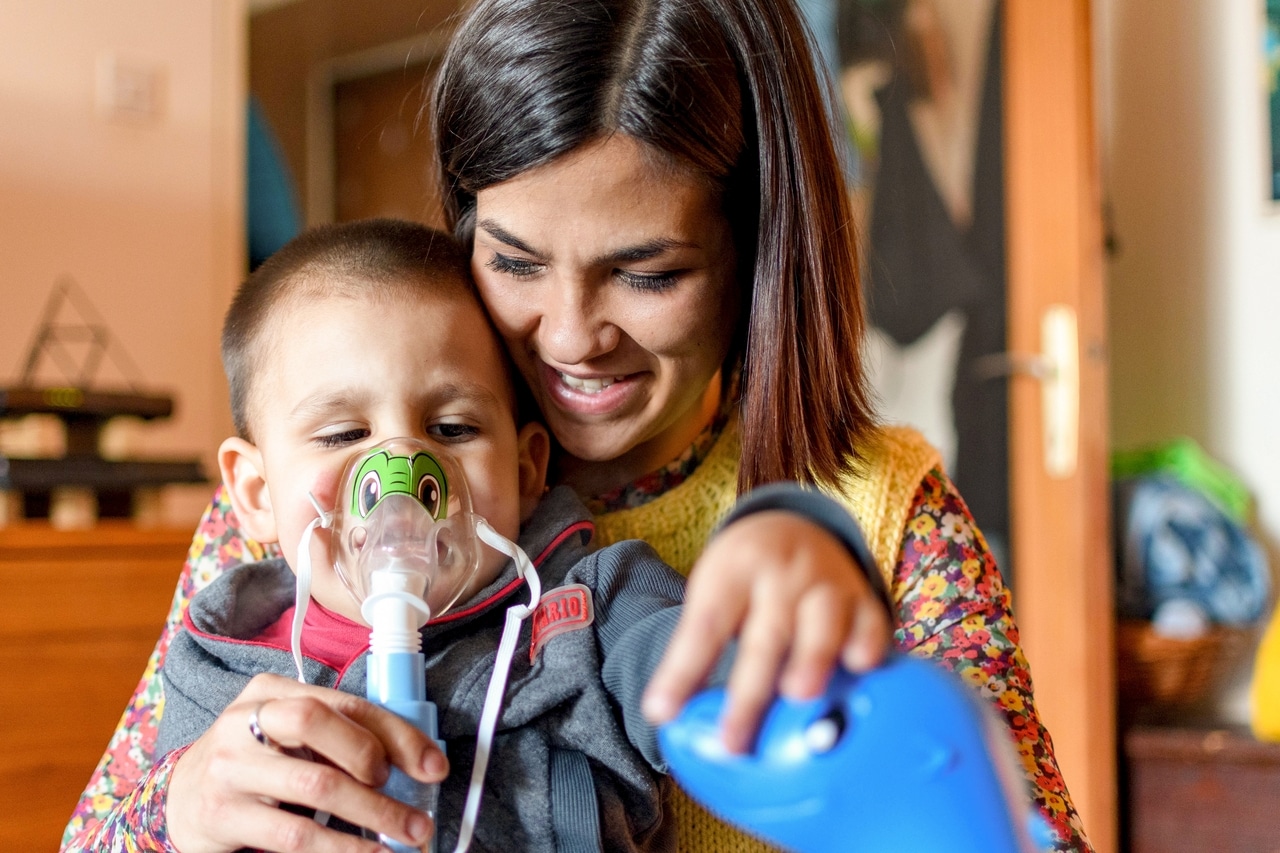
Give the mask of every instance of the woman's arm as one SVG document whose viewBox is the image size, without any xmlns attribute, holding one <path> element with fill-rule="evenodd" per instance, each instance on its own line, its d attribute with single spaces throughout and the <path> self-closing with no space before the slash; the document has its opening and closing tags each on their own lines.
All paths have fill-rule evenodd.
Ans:
<svg viewBox="0 0 1280 853">
<path fill-rule="evenodd" d="M 141 776 L 132 789 L 122 796 L 104 795 L 104 804 L 110 801 L 110 809 L 99 813 L 91 811 L 86 815 L 81 815 L 87 804 L 83 798 L 64 836 L 62 853 L 97 853 L 101 851 L 121 851 L 146 850 L 161 853 L 176 853 L 170 842 L 164 817 L 169 779 L 175 764 L 183 750 L 176 750 L 164 757 Z"/>
<path fill-rule="evenodd" d="M 895 645 L 911 654 L 939 661 L 988 697 L 1006 721 L 1025 774 L 1039 808 L 1052 825 L 1059 840 L 1053 850 L 1086 851 L 1090 849 L 1053 754 L 1052 743 L 1036 712 L 1029 669 L 1018 643 L 1018 633 L 1011 610 L 1010 595 L 991 552 L 955 487 L 941 471 L 935 470 L 926 475 L 914 499 L 893 580 L 898 626 L 894 634 Z"/>
</svg>

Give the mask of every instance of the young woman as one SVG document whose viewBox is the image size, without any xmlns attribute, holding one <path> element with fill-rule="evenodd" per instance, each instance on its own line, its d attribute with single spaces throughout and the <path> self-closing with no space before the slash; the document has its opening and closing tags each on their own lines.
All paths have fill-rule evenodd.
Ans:
<svg viewBox="0 0 1280 853">
<path fill-rule="evenodd" d="M 690 578 L 685 615 L 646 696 L 646 713 L 658 723 L 674 714 L 733 636 L 739 641 L 723 735 L 730 748 L 745 748 L 762 710 L 776 691 L 803 697 L 817 691 L 837 661 L 858 670 L 878 662 L 889 647 L 938 660 L 989 696 L 1005 715 L 1035 800 L 1059 836 L 1057 850 L 1089 849 L 1032 701 L 1030 678 L 998 568 L 933 450 L 913 431 L 876 426 L 860 363 L 863 328 L 853 222 L 809 42 L 792 0 L 479 0 L 466 12 L 439 71 L 432 112 L 448 221 L 473 247 L 473 269 L 482 297 L 560 448 L 552 480 L 569 484 L 590 501 L 602 540 L 642 537 Z M 283 840 L 288 815 L 260 804 L 281 799 L 323 809 L 338 796 L 359 796 L 365 825 L 405 826 L 410 816 L 368 790 L 366 782 L 390 760 L 407 767 L 426 753 L 413 731 L 378 717 L 352 726 L 331 697 L 277 682 L 251 684 L 254 694 L 177 760 L 148 751 L 162 703 L 157 679 L 173 618 L 134 699 L 69 828 L 64 849 L 109 849 L 113 826 L 139 830 L 142 810 L 181 824 L 210 851 Z M 740 491 L 782 478 L 809 483 L 838 498 L 859 518 L 877 559 L 879 576 L 868 578 L 824 528 L 792 512 L 750 514 L 707 540 Z M 221 567 L 256 549 L 227 524 L 226 506 L 216 501 L 199 534 L 174 609 Z M 274 741 L 315 748 L 352 774 L 326 774 L 323 790 L 300 783 L 304 762 L 262 749 L 247 732 L 248 710 L 267 698 L 281 701 Z M 674 811 L 684 849 L 746 850 L 757 846 L 681 799 Z M 371 843 L 292 823 L 290 842 L 325 850 L 373 850 Z M 204 784 L 168 787 L 172 772 Z M 888 590 L 888 613 L 873 583 Z"/>
</svg>

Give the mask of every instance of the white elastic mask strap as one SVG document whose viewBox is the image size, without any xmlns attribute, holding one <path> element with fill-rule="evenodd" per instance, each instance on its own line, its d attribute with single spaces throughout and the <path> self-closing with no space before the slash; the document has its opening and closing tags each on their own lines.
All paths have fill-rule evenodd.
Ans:
<svg viewBox="0 0 1280 853">
<path fill-rule="evenodd" d="M 484 543 L 514 560 L 519 574 L 528 584 L 530 591 L 529 605 L 514 605 L 507 609 L 504 628 L 487 692 L 479 727 L 474 763 L 455 853 L 465 853 L 473 836 L 496 724 L 499 714 L 511 663 L 519 636 L 521 622 L 535 611 L 541 595 L 540 579 L 532 563 L 522 549 L 501 535 L 483 519 L 478 519 L 476 525 L 477 534 Z"/>
<path fill-rule="evenodd" d="M 301 639 L 305 617 L 309 606 L 312 571 L 311 543 L 314 531 L 318 527 L 330 527 L 334 515 L 321 509 L 313 495 L 308 492 L 308 497 L 319 515 L 309 523 L 300 540 L 295 563 L 296 580 L 295 609 L 291 629 L 291 648 L 298 679 L 301 683 L 307 683 L 304 672 Z"/>
</svg>

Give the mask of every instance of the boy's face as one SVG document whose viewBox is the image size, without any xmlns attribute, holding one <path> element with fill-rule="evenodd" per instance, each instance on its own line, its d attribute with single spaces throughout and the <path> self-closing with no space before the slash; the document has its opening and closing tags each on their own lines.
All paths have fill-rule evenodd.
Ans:
<svg viewBox="0 0 1280 853">
<path fill-rule="evenodd" d="M 229 438 L 220 452 L 220 464 L 238 514 L 248 533 L 261 541 L 278 541 L 291 566 L 296 561 L 297 547 L 307 525 L 316 517 L 308 492 L 327 510 L 335 507 L 345 465 L 360 452 L 395 437 L 416 437 L 453 455 L 463 467 L 475 511 L 511 540 L 542 492 L 549 441 L 544 429 L 534 423 L 517 432 L 510 382 L 498 343 L 476 299 L 462 292 L 421 296 L 374 300 L 362 297 L 326 296 L 279 308 L 279 316 L 270 320 L 251 397 L 250 419 L 257 445 Z M 335 574 L 327 531 L 318 531 L 313 540 L 313 597 L 326 607 L 360 622 L 359 607 Z M 480 575 L 463 595 L 470 595 L 494 578 L 506 559 L 483 547 Z"/>
</svg>

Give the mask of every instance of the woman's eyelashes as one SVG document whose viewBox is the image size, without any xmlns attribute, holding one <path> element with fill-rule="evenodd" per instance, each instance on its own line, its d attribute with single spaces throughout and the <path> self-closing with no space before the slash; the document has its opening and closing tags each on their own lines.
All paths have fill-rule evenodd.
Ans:
<svg viewBox="0 0 1280 853">
<path fill-rule="evenodd" d="M 612 275 L 633 289 L 648 292 L 654 292 L 666 290 L 672 287 L 679 281 L 682 270 L 667 270 L 656 272 L 639 272 L 621 268 L 612 270 Z M 495 252 L 484 266 L 496 273 L 519 279 L 526 279 L 534 277 L 546 269 L 544 264 Z"/>
<path fill-rule="evenodd" d="M 667 271 L 656 273 L 638 273 L 625 270 L 617 270 L 616 275 L 634 289 L 649 292 L 656 292 L 666 290 L 674 286 L 680 277 L 677 271 Z"/>
<path fill-rule="evenodd" d="M 542 269 L 542 265 L 528 260 L 512 257 L 495 252 L 485 266 L 496 273 L 507 275 L 517 278 L 527 278 L 533 276 Z"/>
</svg>

